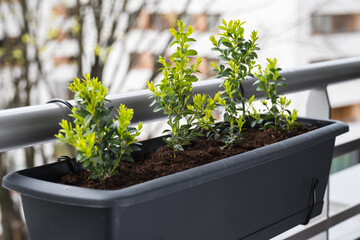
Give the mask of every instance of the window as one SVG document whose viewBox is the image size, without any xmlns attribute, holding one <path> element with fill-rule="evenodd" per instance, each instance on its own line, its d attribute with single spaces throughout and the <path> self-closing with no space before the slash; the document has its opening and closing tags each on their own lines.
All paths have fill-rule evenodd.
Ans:
<svg viewBox="0 0 360 240">
<path fill-rule="evenodd" d="M 184 24 L 188 25 L 192 25 L 193 27 L 194 23 L 194 17 L 193 15 L 185 14 L 181 16 L 181 20 L 182 20 Z"/>
<path fill-rule="evenodd" d="M 130 69 L 151 69 L 151 71 L 154 67 L 154 55 L 150 53 L 146 52 L 142 53 L 131 53 L 130 56 Z"/>
<path fill-rule="evenodd" d="M 129 22 L 131 27 L 142 29 L 154 29 L 160 31 L 167 30 L 171 27 L 174 27 L 176 24 L 177 14 L 172 13 L 168 14 L 151 13 L 146 11 L 141 11 L 138 18 L 136 14 L 130 14 L 130 18 Z"/>
<path fill-rule="evenodd" d="M 349 32 L 356 31 L 355 24 L 355 16 L 353 15 L 338 15 L 340 16 L 333 17 L 333 25 L 335 32 L 340 32 L 338 33 L 345 32 Z"/>
<path fill-rule="evenodd" d="M 57 6 L 53 6 L 52 9 L 52 15 L 55 16 L 64 16 L 64 17 L 68 16 L 68 9 L 67 11 L 66 6 L 62 5 L 55 5 Z"/>
<path fill-rule="evenodd" d="M 312 17 L 312 34 L 322 34 L 343 33 L 356 32 L 360 32 L 360 14 L 352 14 L 330 15 L 317 15 L 315 13 Z"/>
<path fill-rule="evenodd" d="M 170 14 L 153 14 L 152 17 L 152 28 L 156 29 L 160 31 L 168 30 L 170 28 L 176 26 L 176 24 L 177 14 L 172 13 Z"/>
<path fill-rule="evenodd" d="M 67 57 L 65 56 L 61 56 L 59 57 L 55 57 L 53 58 L 53 62 L 54 66 L 67 65 L 74 64 L 76 60 L 76 57 L 74 56 Z"/>
<path fill-rule="evenodd" d="M 207 20 L 207 15 L 205 14 L 197 14 L 196 16 L 195 14 L 194 26 L 195 30 L 200 32 L 204 32 L 206 31 L 208 27 Z"/>
<path fill-rule="evenodd" d="M 214 15 L 208 15 L 207 20 L 208 27 L 207 30 L 210 31 L 214 31 L 218 30 L 218 26 L 220 21 L 220 15 L 216 15 L 218 14 Z"/>
<path fill-rule="evenodd" d="M 194 24 L 193 22 L 196 31 L 204 32 L 209 31 L 215 31 L 219 22 L 220 16 L 218 15 L 199 14 L 198 15 L 197 13 L 194 17 Z"/>
</svg>

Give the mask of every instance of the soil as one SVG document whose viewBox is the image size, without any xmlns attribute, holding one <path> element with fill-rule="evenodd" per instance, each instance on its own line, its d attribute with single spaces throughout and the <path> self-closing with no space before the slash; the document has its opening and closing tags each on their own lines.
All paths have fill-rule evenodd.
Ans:
<svg viewBox="0 0 360 240">
<path fill-rule="evenodd" d="M 109 190 L 121 189 L 129 186 L 167 175 L 195 167 L 234 155 L 245 152 L 299 135 L 312 130 L 304 127 L 298 127 L 294 132 L 277 131 L 270 129 L 263 131 L 252 129 L 245 130 L 243 145 L 231 147 L 224 147 L 223 143 L 215 140 L 199 139 L 189 146 L 185 146 L 183 152 L 176 152 L 176 156 L 174 159 L 174 152 L 166 146 L 161 147 L 155 152 L 150 155 L 143 161 L 127 162 L 120 162 L 119 167 L 120 174 L 107 179 L 102 182 L 96 180 L 88 179 L 90 173 L 85 170 L 78 174 L 70 173 L 61 178 L 60 183 L 82 187 Z"/>
</svg>

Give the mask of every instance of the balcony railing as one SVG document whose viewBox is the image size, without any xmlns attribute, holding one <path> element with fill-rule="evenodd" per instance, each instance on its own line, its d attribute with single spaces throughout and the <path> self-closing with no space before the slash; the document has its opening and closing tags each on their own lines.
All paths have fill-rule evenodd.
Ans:
<svg viewBox="0 0 360 240">
<path fill-rule="evenodd" d="M 61 119 L 69 119 L 68 115 L 71 110 L 64 104 L 58 102 L 5 110 L 0 111 L 0 151 L 7 151 L 12 149 L 21 148 L 48 142 L 55 140 L 54 135 L 59 131 L 59 123 Z M 306 110 L 307 117 L 326 118 L 330 118 L 330 104 L 327 91 L 327 86 L 331 84 L 360 79 L 360 57 L 318 63 L 283 71 L 282 74 L 286 79 L 287 87 L 281 90 L 284 93 L 289 93 L 310 90 L 307 101 Z M 160 113 L 153 113 L 151 108 L 148 107 L 152 100 L 149 99 L 150 91 L 146 90 L 143 90 L 134 92 L 114 95 L 110 95 L 111 104 L 117 107 L 122 103 L 135 110 L 134 121 L 146 121 L 159 119 L 164 116 Z M 329 195 L 325 206 L 325 217 L 312 224 L 306 229 L 287 237 L 287 239 L 307 239 L 327 231 L 332 227 L 359 214 L 360 214 L 360 201 L 356 204 L 332 216 L 329 215 Z M 360 149 L 360 134 L 338 143 L 335 149 L 334 156 L 339 156 Z M 212 95 L 219 90 L 221 79 L 215 79 L 197 83 L 194 88 L 194 92 L 205 93 Z M 244 85 L 248 97 L 252 95 L 258 95 L 253 84 L 256 79 L 248 79 Z"/>
</svg>

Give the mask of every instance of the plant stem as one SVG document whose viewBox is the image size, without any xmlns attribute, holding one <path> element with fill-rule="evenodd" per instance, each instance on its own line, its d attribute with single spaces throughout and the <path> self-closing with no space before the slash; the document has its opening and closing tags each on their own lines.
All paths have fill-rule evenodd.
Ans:
<svg viewBox="0 0 360 240">
<path fill-rule="evenodd" d="M 121 153 L 119 157 L 116 162 L 116 163 L 113 167 L 110 173 L 110 176 L 112 176 L 116 168 L 117 168 L 120 161 L 124 153 L 124 150 L 121 150 Z"/>
</svg>

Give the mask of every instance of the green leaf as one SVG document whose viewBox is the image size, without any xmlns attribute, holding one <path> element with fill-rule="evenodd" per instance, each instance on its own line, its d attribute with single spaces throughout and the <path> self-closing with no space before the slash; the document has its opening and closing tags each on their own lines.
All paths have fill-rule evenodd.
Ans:
<svg viewBox="0 0 360 240">
<path fill-rule="evenodd" d="M 149 105 L 150 107 L 154 106 L 157 102 L 156 100 L 152 100 L 154 101 Z"/>
<path fill-rule="evenodd" d="M 251 127 L 254 128 L 256 126 L 257 122 L 258 121 L 254 120 L 251 122 Z"/>
<path fill-rule="evenodd" d="M 174 150 L 179 151 L 184 151 L 183 147 L 179 144 L 175 144 L 174 146 Z"/>
<path fill-rule="evenodd" d="M 93 115 L 88 115 L 85 117 L 84 124 L 85 126 L 89 125 L 89 124 L 92 120 L 93 119 Z"/>
<path fill-rule="evenodd" d="M 227 27 L 227 23 L 225 19 L 222 19 L 222 22 L 225 27 Z"/>
<path fill-rule="evenodd" d="M 220 60 L 227 62 L 231 60 L 229 58 L 222 55 L 219 56 Z"/>
<path fill-rule="evenodd" d="M 175 52 L 175 53 L 171 55 L 172 60 L 173 59 L 176 58 L 180 58 L 180 57 L 179 53 Z"/>
<path fill-rule="evenodd" d="M 84 118 L 91 113 L 84 109 L 78 109 L 80 110 L 76 110 L 75 113 L 75 114 L 80 116 L 80 117 Z"/>
<path fill-rule="evenodd" d="M 188 75 L 190 76 L 186 76 L 185 79 L 191 81 L 191 82 L 195 82 L 199 80 L 198 79 L 195 75 Z M 189 95 L 191 95 L 191 92 L 189 92 Z"/>
<path fill-rule="evenodd" d="M 134 144 L 130 145 L 130 146 L 133 152 L 134 151 L 141 151 L 142 149 L 138 146 Z"/>
<path fill-rule="evenodd" d="M 130 156 L 127 155 L 123 156 L 121 160 L 124 161 L 130 162 L 134 162 L 133 158 Z"/>
<path fill-rule="evenodd" d="M 217 47 L 214 47 L 210 49 L 213 51 L 221 51 L 221 49 Z"/>
<path fill-rule="evenodd" d="M 286 84 L 284 82 L 280 82 L 276 84 L 278 85 L 276 86 L 285 87 L 286 87 Z"/>
<path fill-rule="evenodd" d="M 90 164 L 90 162 L 91 164 L 90 159 L 86 159 L 85 162 L 84 160 L 82 166 L 86 169 Z"/>
<path fill-rule="evenodd" d="M 158 112 L 164 109 L 163 108 L 162 106 L 156 106 L 153 110 L 153 112 Z"/>
<path fill-rule="evenodd" d="M 98 164 L 102 164 L 102 160 L 98 157 L 94 157 L 92 160 L 96 163 Z"/>
<path fill-rule="evenodd" d="M 121 140 L 119 139 L 112 139 L 108 140 L 109 142 L 110 143 L 116 145 L 121 145 Z"/>
<path fill-rule="evenodd" d="M 265 83 L 261 82 L 258 82 L 257 87 L 257 89 L 255 90 L 260 91 L 266 91 L 266 87 Z"/>
<path fill-rule="evenodd" d="M 231 52 L 231 49 L 225 49 L 223 52 L 223 53 L 227 58 Z"/>
<path fill-rule="evenodd" d="M 170 48 L 171 47 L 176 44 L 179 44 L 179 41 L 175 40 L 170 44 Z"/>
<path fill-rule="evenodd" d="M 223 45 L 229 48 L 233 48 L 233 45 L 228 41 L 224 41 L 223 39 L 222 43 Z"/>
<path fill-rule="evenodd" d="M 188 56 L 196 56 L 198 54 L 197 51 L 190 49 L 189 51 L 188 49 L 185 55 Z"/>
<path fill-rule="evenodd" d="M 232 57 L 238 61 L 241 57 L 241 54 L 237 53 L 238 52 L 233 52 L 232 55 Z"/>
<path fill-rule="evenodd" d="M 254 52 L 250 53 L 249 55 L 253 56 L 253 60 L 254 59 L 258 58 L 258 55 Z"/>
</svg>

